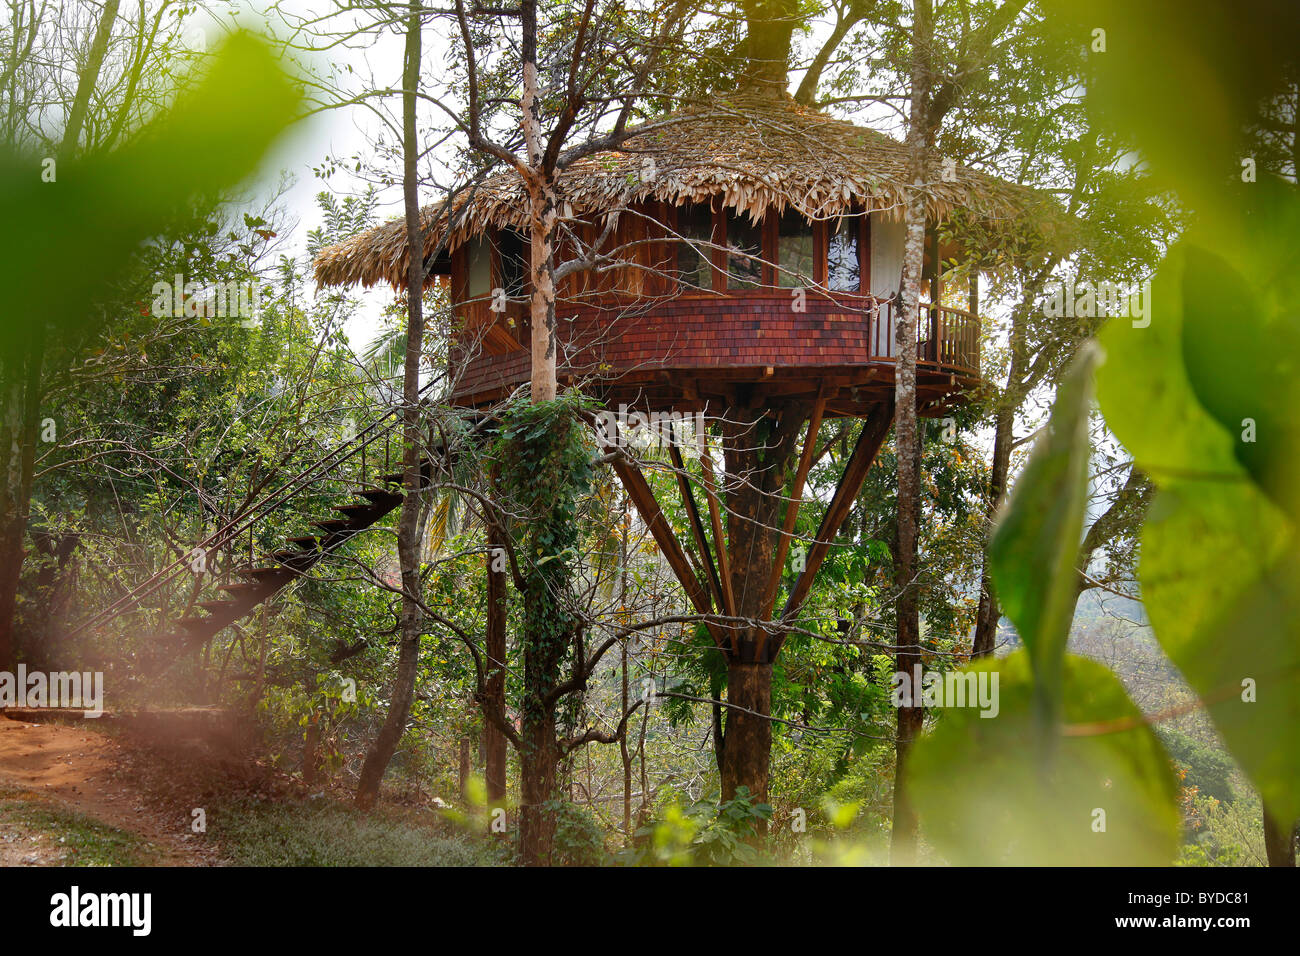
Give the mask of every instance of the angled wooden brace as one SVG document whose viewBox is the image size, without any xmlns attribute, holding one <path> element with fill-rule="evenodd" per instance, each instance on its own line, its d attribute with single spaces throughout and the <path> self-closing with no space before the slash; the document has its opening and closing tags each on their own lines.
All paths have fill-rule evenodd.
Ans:
<svg viewBox="0 0 1300 956">
<path fill-rule="evenodd" d="M 816 575 L 849 512 L 871 466 L 892 424 L 893 404 L 876 406 L 865 420 L 861 434 L 817 531 L 814 542 L 808 553 L 805 566 L 792 589 L 782 614 L 782 622 L 793 618 L 806 598 Z M 778 634 L 771 654 L 775 656 L 784 640 L 784 634 Z"/>
<path fill-rule="evenodd" d="M 650 487 L 636 464 L 620 456 L 612 459 L 611 464 L 640 515 L 685 591 L 697 613 L 708 616 L 713 611 L 708 590 L 702 585 L 693 570 L 681 545 L 664 516 Z M 710 622 L 706 625 L 719 648 L 725 644 L 716 625 Z"/>
<path fill-rule="evenodd" d="M 718 607 L 724 607 L 723 593 L 721 584 L 696 501 L 692 492 L 680 448 L 677 443 L 674 425 L 669 446 L 670 456 L 675 469 L 679 490 L 683 504 L 687 511 L 695 543 L 707 574 L 714 605 Z"/>
</svg>

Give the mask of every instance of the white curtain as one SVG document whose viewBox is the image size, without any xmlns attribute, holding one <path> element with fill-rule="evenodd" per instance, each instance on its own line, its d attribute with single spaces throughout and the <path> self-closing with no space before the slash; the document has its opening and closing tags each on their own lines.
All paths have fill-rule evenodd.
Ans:
<svg viewBox="0 0 1300 956">
<path fill-rule="evenodd" d="M 881 300 L 897 295 L 900 289 L 905 245 L 905 226 L 902 221 L 880 213 L 872 213 L 870 220 L 870 239 L 871 293 Z M 893 356 L 896 349 L 892 334 L 885 321 L 885 309 L 881 309 L 881 321 L 877 324 L 874 334 L 876 340 L 873 344 L 875 355 Z"/>
</svg>

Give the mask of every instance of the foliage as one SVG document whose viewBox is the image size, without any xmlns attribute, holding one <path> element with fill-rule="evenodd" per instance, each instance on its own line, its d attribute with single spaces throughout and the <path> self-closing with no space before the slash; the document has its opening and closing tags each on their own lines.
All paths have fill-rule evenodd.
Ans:
<svg viewBox="0 0 1300 956">
<path fill-rule="evenodd" d="M 196 198 L 230 189 L 255 170 L 265 151 L 295 115 L 299 95 L 265 46 L 244 33 L 230 37 L 199 83 L 133 141 L 108 155 L 60 163 L 54 182 L 43 182 L 41 157 L 0 155 L 0 220 L 9 224 L 0 251 L 0 278 L 10 291 L 9 316 L 46 316 L 56 334 L 73 338 L 84 333 L 96 314 L 94 304 L 125 270 L 141 243 L 165 229 L 168 220 Z M 8 320 L 0 326 L 0 354 L 25 341 L 30 324 Z M 94 236 L 96 255 L 84 255 L 86 236 Z"/>
<path fill-rule="evenodd" d="M 568 651 L 576 622 L 566 599 L 581 532 L 578 521 L 579 500 L 590 488 L 594 477 L 587 435 L 579 416 L 582 400 L 575 391 L 548 403 L 514 402 L 503 411 L 495 456 L 500 463 L 498 483 L 521 521 L 516 540 L 525 586 L 520 598 L 526 609 L 526 653 L 545 665 L 535 672 L 536 681 L 525 688 L 524 713 L 535 719 L 541 716 L 543 700 L 554 684 L 563 655 Z"/>
<path fill-rule="evenodd" d="M 557 821 L 553 847 L 553 859 L 565 865 L 578 866 L 597 866 L 608 860 L 605 844 L 605 831 L 590 811 L 570 801 L 553 800 L 546 803 L 546 811 Z"/>
<path fill-rule="evenodd" d="M 1261 821 L 1262 809 L 1257 795 L 1248 792 L 1238 799 L 1224 802 L 1209 794 L 1196 794 L 1191 798 L 1186 840 L 1180 851 L 1178 866 L 1267 866 L 1267 858 Z"/>
<path fill-rule="evenodd" d="M 1157 734 L 1168 753 L 1185 772 L 1183 776 L 1183 787 L 1194 787 L 1200 794 L 1225 803 L 1232 802 L 1235 798 L 1232 780 L 1236 770 L 1232 761 L 1217 749 L 1204 745 L 1188 735 L 1168 728 L 1157 728 Z"/>
<path fill-rule="evenodd" d="M 1026 647 L 1003 660 L 987 659 L 963 671 L 991 681 L 997 675 L 998 715 L 988 720 L 973 708 L 957 708 L 943 717 L 934 733 L 918 742 L 912 758 L 916 801 L 926 834 L 954 863 L 1130 864 L 1169 862 L 1178 846 L 1177 791 L 1167 756 L 1114 675 L 1101 665 L 1064 654 L 1078 588 L 1076 565 L 1087 483 L 1088 415 L 1094 352 L 1085 352 L 1060 391 L 1047 434 L 1039 441 L 997 524 L 990 547 L 994 581 Z"/>
<path fill-rule="evenodd" d="M 762 862 L 762 855 L 756 844 L 760 823 L 770 818 L 773 809 L 768 804 L 753 801 L 747 787 L 741 786 L 730 801 L 702 800 L 686 805 L 673 801 L 664 808 L 656 821 L 637 830 L 638 847 L 619 853 L 619 860 L 625 864 L 657 866 L 719 866 L 750 865 Z"/>
</svg>

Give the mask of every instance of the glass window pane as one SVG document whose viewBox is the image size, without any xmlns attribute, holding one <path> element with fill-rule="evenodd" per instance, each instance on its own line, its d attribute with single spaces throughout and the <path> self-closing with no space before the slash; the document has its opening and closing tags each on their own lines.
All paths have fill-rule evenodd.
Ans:
<svg viewBox="0 0 1300 956">
<path fill-rule="evenodd" d="M 746 216 L 735 216 L 729 211 L 727 215 L 726 228 L 727 247 L 730 251 L 728 257 L 728 287 L 732 289 L 751 289 L 759 287 L 762 282 L 762 229 L 760 224 L 755 224 Z"/>
<path fill-rule="evenodd" d="M 465 243 L 467 277 L 466 290 L 467 298 L 472 299 L 489 296 L 491 288 L 490 247 L 483 237 L 476 237 Z"/>
<path fill-rule="evenodd" d="M 526 266 L 529 250 L 521 233 L 506 229 L 499 234 L 498 247 L 501 263 L 503 287 L 508 297 L 514 298 L 523 296 L 525 291 Z"/>
<path fill-rule="evenodd" d="M 856 292 L 860 289 L 861 269 L 859 249 L 859 217 L 845 216 L 831 221 L 829 225 L 830 232 L 828 248 L 828 286 L 831 291 Z"/>
<path fill-rule="evenodd" d="M 812 223 L 795 210 L 787 210 L 782 214 L 778 228 L 778 263 L 777 284 L 785 288 L 802 287 L 812 283 L 814 274 L 814 245 Z"/>
<path fill-rule="evenodd" d="M 704 289 L 712 289 L 712 270 L 710 264 L 710 251 L 707 245 L 695 245 L 687 241 L 678 241 L 676 263 L 679 280 L 689 289 L 693 287 Z M 683 239 L 705 244 L 712 242 L 712 214 L 708 205 L 695 204 L 679 207 L 677 214 L 677 232 Z"/>
</svg>

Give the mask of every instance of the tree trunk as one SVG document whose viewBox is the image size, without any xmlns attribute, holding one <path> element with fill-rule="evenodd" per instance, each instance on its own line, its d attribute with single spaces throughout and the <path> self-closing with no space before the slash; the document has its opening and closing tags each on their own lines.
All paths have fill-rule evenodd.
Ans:
<svg viewBox="0 0 1300 956">
<path fill-rule="evenodd" d="M 37 323 L 32 328 L 25 352 L 17 362 L 0 360 L 0 383 L 5 399 L 0 422 L 0 671 L 13 671 L 17 661 L 15 614 L 23 564 L 26 553 L 25 540 L 30 508 L 38 430 L 39 401 L 43 343 L 43 327 Z"/>
<path fill-rule="evenodd" d="M 728 677 L 726 719 L 726 734 L 721 776 L 722 801 L 732 800 L 740 786 L 748 787 L 751 800 L 766 803 L 768 796 L 770 754 L 772 734 L 770 717 L 771 706 L 772 664 L 744 663 L 733 660 L 728 663 Z"/>
<path fill-rule="evenodd" d="M 541 123 L 540 88 L 537 64 L 537 0 L 523 0 L 520 6 L 522 33 L 521 53 L 523 86 L 521 99 L 522 127 L 529 175 L 525 177 L 530 203 L 530 274 L 532 287 L 530 301 L 531 371 L 531 400 L 541 402 L 553 400 L 557 393 L 556 362 L 557 349 L 554 275 L 553 270 L 553 239 L 558 217 L 558 207 L 551 170 L 545 168 Z"/>
<path fill-rule="evenodd" d="M 1267 861 L 1270 867 L 1296 867 L 1295 844 L 1296 826 L 1282 823 L 1270 813 L 1266 805 L 1263 811 L 1263 823 Z"/>
<path fill-rule="evenodd" d="M 120 5 L 120 0 L 106 0 L 88 56 L 86 67 L 78 82 L 78 87 L 69 113 L 61 143 L 59 159 L 70 158 L 76 151 L 94 87 L 97 82 Z"/>
<path fill-rule="evenodd" d="M 785 486 L 807 411 L 803 404 L 788 405 L 780 414 L 755 418 L 752 422 L 729 418 L 721 423 L 725 463 L 726 541 L 716 543 L 728 554 L 728 574 L 735 603 L 734 616 L 757 621 L 767 618 L 766 593 L 779 539 Z M 715 735 L 715 747 L 721 739 L 720 771 L 722 800 L 732 800 L 738 787 L 747 786 L 752 800 L 767 801 L 772 730 L 770 722 L 773 645 L 759 627 L 744 627 L 735 636 L 737 648 L 728 654 L 727 707 L 723 708 L 725 731 Z"/>
<path fill-rule="evenodd" d="M 414 0 L 408 16 L 405 58 L 403 105 L 404 196 L 409 258 L 407 290 L 409 320 L 404 369 L 403 454 L 405 495 L 398 523 L 398 549 L 402 589 L 399 623 L 399 657 L 388 714 L 362 766 L 356 799 L 358 807 L 371 808 L 377 799 L 381 779 L 404 732 L 414 692 L 423 619 L 420 604 L 419 550 L 422 466 L 419 396 L 419 377 L 424 325 L 421 299 L 425 275 L 418 197 L 418 147 L 416 111 L 421 53 L 421 6 Z"/>
<path fill-rule="evenodd" d="M 0 670 L 12 671 L 16 664 L 15 615 L 18 590 L 25 553 L 25 541 L 33 480 L 44 347 L 44 319 L 34 322 L 25 357 L 17 362 L 0 361 L 0 391 L 6 400 L 0 430 L 0 549 Z M 59 160 L 74 156 L 91 97 L 99 76 L 121 0 L 106 0 L 77 88 L 60 144 Z"/>
<path fill-rule="evenodd" d="M 545 804 L 557 798 L 555 793 L 559 756 L 553 708 L 524 722 L 520 753 L 521 777 L 520 852 L 524 864 L 528 866 L 545 866 L 551 863 L 556 824 L 555 815 L 547 810 Z"/>
<path fill-rule="evenodd" d="M 505 714 L 505 664 L 507 651 L 506 636 L 506 573 L 504 568 L 496 569 L 500 564 L 498 548 L 504 548 L 499 527 L 494 522 L 489 525 L 489 552 L 487 556 L 487 618 L 486 649 L 488 672 L 485 682 L 485 693 L 499 713 Z M 485 755 L 485 774 L 488 804 L 493 807 L 501 806 L 505 801 L 507 790 L 507 739 L 497 726 L 485 717 L 483 735 Z"/>
<path fill-rule="evenodd" d="M 313 715 L 309 720 L 305 735 L 302 758 L 302 771 L 303 784 L 308 787 L 314 786 L 318 779 L 318 775 L 321 765 L 319 754 L 320 731 L 318 715 Z"/>
<path fill-rule="evenodd" d="M 469 782 L 471 771 L 470 740 L 468 736 L 462 736 L 459 741 L 458 756 L 458 791 L 461 801 L 464 802 L 468 794 Z"/>
<path fill-rule="evenodd" d="M 999 407 L 996 417 L 994 445 L 986 503 L 987 523 L 991 534 L 992 523 L 1005 493 L 1012 444 L 1015 406 L 1004 404 Z M 1000 608 L 993 586 L 987 556 L 985 552 L 981 574 L 981 587 L 971 654 L 972 661 L 990 654 L 994 651 L 998 622 L 1000 618 Z"/>
<path fill-rule="evenodd" d="M 929 0 L 917 0 L 914 7 L 911 101 L 907 139 L 910 193 L 905 212 L 906 233 L 901 311 L 896 324 L 896 338 L 895 443 L 897 455 L 898 510 L 895 578 L 897 627 L 895 669 L 909 674 L 920 659 L 919 616 L 916 585 L 920 488 L 919 473 L 920 441 L 916 394 L 917 313 L 924 256 L 926 217 L 926 162 L 929 149 L 931 76 L 926 58 L 933 32 L 932 11 Z M 891 859 L 905 865 L 914 862 L 917 820 L 908 795 L 906 773 L 908 754 L 925 718 L 923 706 L 900 707 L 898 715 Z"/>
<path fill-rule="evenodd" d="M 1014 434 L 1015 413 L 1024 397 L 1023 379 L 1026 359 L 1025 328 L 1028 321 L 1027 308 L 1023 308 L 1013 315 L 1010 339 L 1011 356 L 1006 383 L 998 402 L 995 420 L 995 431 L 989 482 L 985 499 L 987 534 L 991 533 L 992 523 L 1006 493 Z M 972 660 L 991 654 L 994 650 L 998 623 L 1001 617 L 999 604 L 993 586 L 986 552 L 981 572 L 981 588 L 971 655 Z"/>
</svg>

